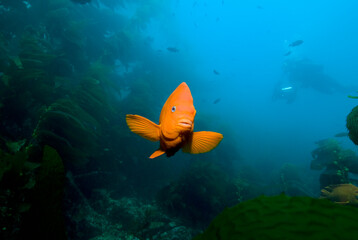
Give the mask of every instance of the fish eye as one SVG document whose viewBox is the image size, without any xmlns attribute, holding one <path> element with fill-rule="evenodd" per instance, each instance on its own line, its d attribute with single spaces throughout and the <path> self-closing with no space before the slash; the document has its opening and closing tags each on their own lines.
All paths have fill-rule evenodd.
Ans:
<svg viewBox="0 0 358 240">
<path fill-rule="evenodd" d="M 176 108 L 176 106 L 173 106 L 171 110 L 173 112 L 175 112 Z"/>
</svg>

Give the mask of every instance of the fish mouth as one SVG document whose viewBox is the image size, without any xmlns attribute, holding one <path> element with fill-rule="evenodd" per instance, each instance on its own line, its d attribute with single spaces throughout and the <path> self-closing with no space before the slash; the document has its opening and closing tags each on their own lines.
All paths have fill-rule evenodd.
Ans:
<svg viewBox="0 0 358 240">
<path fill-rule="evenodd" d="M 193 123 L 193 122 L 188 119 L 181 119 L 178 123 L 179 126 L 186 128 L 191 128 Z"/>
</svg>

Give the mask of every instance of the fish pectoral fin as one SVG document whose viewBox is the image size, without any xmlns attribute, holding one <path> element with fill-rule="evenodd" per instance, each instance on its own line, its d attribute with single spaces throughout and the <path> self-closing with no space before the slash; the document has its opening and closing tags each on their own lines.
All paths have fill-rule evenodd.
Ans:
<svg viewBox="0 0 358 240">
<path fill-rule="evenodd" d="M 160 149 L 156 150 L 149 158 L 152 159 L 157 157 L 160 156 L 166 152 Z"/>
<path fill-rule="evenodd" d="M 214 149 L 220 142 L 223 138 L 223 135 L 219 133 L 207 131 L 203 131 L 199 132 L 193 132 L 193 133 L 189 141 L 183 146 L 182 151 L 185 152 L 195 154 L 203 153 L 208 152 Z"/>
<path fill-rule="evenodd" d="M 160 129 L 159 125 L 158 125 L 146 118 L 138 115 L 127 114 L 126 116 L 126 120 L 127 124 L 131 131 L 141 136 L 142 137 L 151 141 L 159 141 L 160 137 Z"/>
</svg>

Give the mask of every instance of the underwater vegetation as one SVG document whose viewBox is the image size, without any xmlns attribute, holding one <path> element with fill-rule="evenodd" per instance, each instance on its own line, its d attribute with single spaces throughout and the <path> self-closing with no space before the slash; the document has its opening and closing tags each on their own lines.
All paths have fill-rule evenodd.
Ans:
<svg viewBox="0 0 358 240">
<path fill-rule="evenodd" d="M 319 239 L 354 239 L 358 237 L 358 230 L 356 227 L 356 221 L 358 221 L 358 209 L 350 206 L 340 206 L 324 199 L 316 199 L 308 197 L 289 197 L 284 194 L 272 197 L 262 196 L 239 204 L 231 208 L 227 208 L 216 217 L 205 231 L 192 239 L 195 240 L 223 240 L 246 239 Z"/>
<path fill-rule="evenodd" d="M 238 174 L 235 168 L 239 154 L 236 141 L 226 141 L 227 146 L 214 153 L 197 157 L 197 161 L 185 158 L 174 161 L 148 160 L 146 154 L 153 148 L 131 134 L 125 122 L 125 113 L 137 113 L 156 120 L 166 94 L 179 81 L 192 81 L 192 72 L 179 73 L 177 65 L 167 63 L 166 50 L 159 53 L 151 47 L 152 36 L 147 36 L 145 31 L 152 19 L 166 12 L 167 0 L 47 0 L 30 0 L 26 1 L 0 0 L 0 235 L 0 239 L 28 239 L 34 237 L 41 239 L 125 239 L 188 240 L 225 208 L 244 202 L 263 193 L 263 187 L 257 185 L 256 165 L 251 173 L 245 165 Z M 332 142 L 320 143 L 314 153 L 314 164 L 316 169 L 324 169 L 323 185 L 350 182 L 349 173 L 356 173 L 356 155 Z M 289 195 L 309 195 L 295 165 L 284 165 L 279 172 L 278 186 L 275 193 L 283 191 Z M 300 212 L 296 198 L 277 197 L 271 202 L 261 196 L 262 203 L 267 205 L 252 204 L 253 208 L 245 208 L 250 215 L 253 211 L 265 212 L 264 208 L 283 209 L 287 201 L 293 202 L 294 210 Z M 311 77 L 319 76 L 321 80 L 329 80 L 319 67 L 303 61 L 297 68 L 312 70 Z M 175 58 L 185 54 L 186 48 L 179 45 L 175 52 L 169 57 Z M 356 124 L 350 124 L 350 135 L 357 135 Z M 331 187 L 329 197 L 333 199 L 339 189 Z M 303 82 L 306 78 L 297 70 L 298 78 L 293 80 Z M 201 119 L 206 119 L 216 120 L 210 115 L 201 115 Z M 185 59 L 188 68 L 192 69 L 192 62 Z M 253 229 L 255 225 L 248 222 L 248 229 Z M 294 65 L 289 71 L 297 73 Z M 124 13 L 129 9 L 133 10 L 131 14 Z M 215 69 L 213 74 L 220 75 Z M 304 200 L 310 207 L 311 202 Z M 357 120 L 355 116 L 350 123 Z M 320 205 L 321 201 L 313 203 Z"/>
<path fill-rule="evenodd" d="M 93 128 L 98 127 L 97 121 L 93 118 L 73 101 L 66 99 L 60 99 L 49 106 L 41 117 L 37 127 L 34 132 L 34 138 L 40 145 L 47 144 L 57 149 L 68 164 L 77 165 L 83 165 L 87 163 L 89 156 L 94 153 L 90 151 L 96 151 L 96 134 L 93 130 Z"/>
<path fill-rule="evenodd" d="M 349 149 L 343 149 L 340 145 L 338 141 L 334 139 L 327 139 L 316 142 L 316 143 L 319 146 L 311 152 L 313 159 L 311 162 L 311 170 L 324 170 L 320 176 L 320 183 L 321 189 L 327 186 L 334 184 L 350 183 L 349 173 L 358 173 L 358 158 L 355 153 L 355 152 Z"/>
<path fill-rule="evenodd" d="M 1 203 L 0 222 L 2 230 L 0 233 L 1 239 L 17 239 L 26 238 L 26 236 L 37 236 L 41 238 L 65 239 L 65 228 L 63 215 L 62 202 L 64 182 L 64 168 L 62 160 L 55 149 L 46 145 L 41 152 L 34 153 L 23 149 L 13 155 L 2 152 L 0 160 L 1 169 L 0 188 L 0 199 Z"/>
<path fill-rule="evenodd" d="M 2 69 L 3 74 L 2 79 L 1 98 L 2 106 L 0 109 L 0 113 L 3 119 L 2 123 L 1 134 L 6 137 L 11 139 L 16 140 L 16 136 L 25 137 L 29 137 L 31 129 L 37 120 L 39 111 L 41 111 L 42 106 L 51 102 L 53 98 L 63 93 L 61 87 L 55 88 L 55 77 L 47 70 L 55 57 L 47 52 L 50 50 L 41 45 L 33 35 L 25 33 L 20 42 L 20 52 L 18 56 L 9 60 L 5 69 Z M 21 132 L 18 131 L 22 128 Z"/>
<path fill-rule="evenodd" d="M 23 229 L 24 233 L 24 236 L 35 235 L 43 238 L 60 239 L 65 239 L 66 237 L 65 225 L 63 213 L 63 197 L 65 181 L 65 169 L 61 158 L 55 149 L 49 146 L 45 145 L 43 149 L 43 154 L 40 168 L 38 173 L 36 176 L 36 183 L 32 199 L 33 203 L 25 219 L 25 224 Z"/>
<path fill-rule="evenodd" d="M 0 0 L 0 190 L 0 239 L 22 239 L 34 236 L 50 239 L 65 239 L 68 225 L 78 223 L 74 220 L 64 223 L 63 217 L 67 214 L 67 209 L 62 209 L 62 200 L 70 174 L 73 174 L 73 182 L 86 198 L 91 195 L 95 188 L 106 188 L 124 192 L 134 188 L 128 184 L 125 171 L 140 164 L 131 160 L 137 149 L 126 147 L 123 143 L 130 138 L 123 118 L 119 117 L 121 112 L 129 103 L 122 101 L 121 90 L 130 74 L 118 75 L 115 69 L 121 67 L 127 71 L 125 67 L 144 59 L 145 38 L 139 33 L 153 16 L 152 7 L 159 7 L 163 3 L 159 1 L 148 1 L 140 6 L 133 17 L 120 16 L 107 8 L 98 7 L 99 1 L 79 6 L 68 0 L 30 1 L 14 1 Z M 137 98 L 138 107 L 156 98 L 149 92 L 144 99 L 140 96 L 135 96 L 133 91 L 128 98 L 133 99 Z M 129 1 L 101 1 L 102 4 L 121 6 Z M 142 69 L 131 69 L 132 76 L 143 78 Z M 81 200 L 71 199 L 75 206 Z M 65 194 L 70 198 L 75 195 Z M 96 21 L 93 16 L 99 17 Z"/>
<path fill-rule="evenodd" d="M 358 99 L 358 96 L 347 95 L 349 96 L 347 97 L 354 99 Z"/>
</svg>

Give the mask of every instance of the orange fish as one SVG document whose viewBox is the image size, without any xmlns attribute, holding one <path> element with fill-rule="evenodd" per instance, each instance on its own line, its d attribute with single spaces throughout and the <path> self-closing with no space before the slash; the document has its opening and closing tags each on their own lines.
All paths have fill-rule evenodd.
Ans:
<svg viewBox="0 0 358 240">
<path fill-rule="evenodd" d="M 173 156 L 180 148 L 184 152 L 195 154 L 209 152 L 217 146 L 223 138 L 223 135 L 219 133 L 206 131 L 197 132 L 193 132 L 194 126 L 194 120 L 196 113 L 193 103 L 193 98 L 189 88 L 185 82 L 182 82 L 169 97 L 162 108 L 159 121 L 159 125 L 141 116 L 137 115 L 127 114 L 126 119 L 127 124 L 131 131 L 150 141 L 160 141 L 160 148 L 149 157 L 154 158 L 166 153 L 168 157 Z"/>
</svg>

